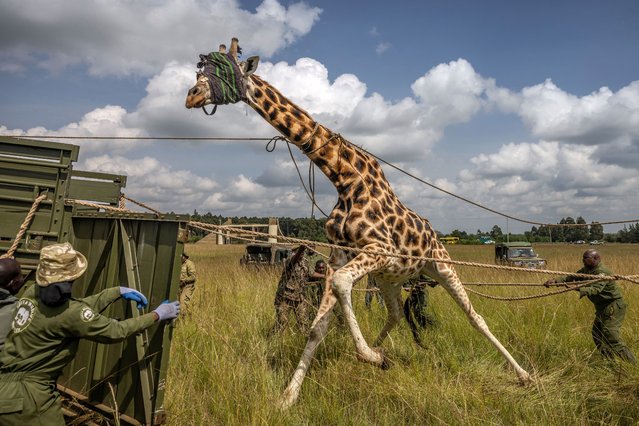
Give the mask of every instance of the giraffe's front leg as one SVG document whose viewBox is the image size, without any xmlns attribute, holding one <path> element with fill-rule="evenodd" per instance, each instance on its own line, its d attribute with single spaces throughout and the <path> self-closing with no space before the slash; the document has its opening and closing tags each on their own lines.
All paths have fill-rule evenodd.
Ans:
<svg viewBox="0 0 639 426">
<path fill-rule="evenodd" d="M 279 401 L 280 408 L 287 409 L 295 403 L 299 396 L 302 384 L 315 352 L 319 344 L 325 337 L 335 304 L 337 299 L 333 293 L 330 283 L 332 278 L 333 270 L 329 266 L 326 277 L 325 287 L 319 309 L 315 319 L 312 324 L 309 337 L 303 353 L 299 362 L 288 385 Z"/>
</svg>

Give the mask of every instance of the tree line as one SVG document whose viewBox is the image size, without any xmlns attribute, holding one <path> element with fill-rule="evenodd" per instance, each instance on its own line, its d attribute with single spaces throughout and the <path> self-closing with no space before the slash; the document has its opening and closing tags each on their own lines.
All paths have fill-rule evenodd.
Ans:
<svg viewBox="0 0 639 426">
<path fill-rule="evenodd" d="M 515 234 L 511 233 L 507 236 L 498 225 L 494 225 L 490 231 L 484 232 L 478 229 L 476 234 L 469 234 L 464 231 L 455 230 L 449 235 L 458 237 L 461 240 L 471 243 L 475 240 L 478 241 L 483 238 L 489 237 L 496 242 L 503 242 L 507 240 L 514 241 L 543 242 L 559 242 L 574 243 L 580 241 L 588 242 L 596 240 L 598 241 L 628 243 L 639 243 L 639 223 L 629 225 L 620 230 L 615 233 L 605 233 L 603 225 L 597 222 L 592 222 L 586 226 L 587 222 L 583 217 L 580 216 L 575 219 L 571 217 L 562 218 L 558 223 L 560 226 L 532 226 L 531 231 L 526 231 L 522 234 Z M 569 226 L 571 225 L 583 225 L 581 226 Z"/>
</svg>

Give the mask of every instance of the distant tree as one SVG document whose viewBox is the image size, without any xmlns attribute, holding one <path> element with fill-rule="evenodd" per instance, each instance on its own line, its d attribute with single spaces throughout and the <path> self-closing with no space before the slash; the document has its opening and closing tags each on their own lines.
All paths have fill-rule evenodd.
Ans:
<svg viewBox="0 0 639 426">
<path fill-rule="evenodd" d="M 589 240 L 603 240 L 604 236 L 603 225 L 597 222 L 592 222 L 590 226 L 589 233 Z"/>
<path fill-rule="evenodd" d="M 581 240 L 585 241 L 589 239 L 589 231 L 588 226 L 578 226 L 580 227 L 575 227 L 575 236 L 576 240 Z M 576 224 L 586 225 L 586 223 L 587 223 L 583 217 L 579 216 L 576 220 Z"/>
<path fill-rule="evenodd" d="M 571 226 L 563 226 L 564 241 L 569 242 L 574 242 L 579 239 L 576 233 L 576 228 Z M 571 217 L 561 218 L 560 224 L 568 225 L 575 224 L 575 220 Z"/>
<path fill-rule="evenodd" d="M 501 229 L 498 225 L 494 225 L 491 231 L 490 230 L 490 235 L 493 240 L 498 241 L 496 240 L 501 240 L 503 236 L 503 233 Z"/>
</svg>

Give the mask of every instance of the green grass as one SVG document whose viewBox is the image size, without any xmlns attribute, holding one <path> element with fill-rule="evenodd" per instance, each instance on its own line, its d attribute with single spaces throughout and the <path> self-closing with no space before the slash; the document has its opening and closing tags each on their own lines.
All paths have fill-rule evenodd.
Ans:
<svg viewBox="0 0 639 426">
<path fill-rule="evenodd" d="M 238 263 L 243 247 L 196 244 L 187 248 L 197 267 L 199 277 L 191 316 L 175 329 L 165 403 L 171 425 L 314 425 L 511 424 L 571 425 L 576 424 L 636 424 L 639 420 L 639 367 L 602 359 L 594 350 L 589 333 L 594 313 L 592 304 L 573 293 L 518 302 L 501 302 L 470 295 L 472 302 L 497 337 L 525 369 L 536 377 L 533 386 L 519 387 L 516 377 L 498 351 L 469 324 L 468 320 L 441 287 L 430 290 L 430 309 L 438 324 L 424 333 L 425 350 L 415 346 L 405 321 L 393 331 L 383 346 L 393 365 L 387 372 L 356 360 L 351 336 L 334 321 L 307 375 L 297 404 L 285 412 L 279 411 L 275 403 L 285 387 L 307 341 L 294 327 L 276 338 L 268 339 L 267 334 L 274 321 L 273 300 L 278 274 L 244 269 Z M 638 275 L 639 245 L 608 245 L 599 247 L 604 263 L 617 274 Z M 548 276 L 465 267 L 458 267 L 463 282 L 544 282 Z M 548 269 L 574 271 L 580 267 L 581 254 L 587 246 L 549 245 L 534 246 L 549 261 Z M 622 331 L 625 341 L 638 356 L 639 288 L 624 281 L 622 285 L 629 309 Z M 372 310 L 364 309 L 364 292 L 353 292 L 354 306 L 363 332 L 370 344 L 380 329 L 387 314 L 374 301 Z M 449 246 L 452 259 L 492 263 L 492 246 Z M 515 296 L 541 292 L 538 288 L 517 287 L 481 288 L 484 293 Z"/>
</svg>

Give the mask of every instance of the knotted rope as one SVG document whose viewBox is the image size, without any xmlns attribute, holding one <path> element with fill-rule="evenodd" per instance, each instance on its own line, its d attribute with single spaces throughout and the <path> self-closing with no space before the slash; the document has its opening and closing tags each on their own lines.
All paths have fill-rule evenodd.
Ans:
<svg viewBox="0 0 639 426">
<path fill-rule="evenodd" d="M 11 246 L 7 252 L 0 257 L 1 258 L 13 257 L 13 253 L 14 254 L 24 234 L 28 228 L 34 216 L 36 211 L 43 200 L 47 198 L 47 194 L 48 193 L 44 192 L 35 199 L 16 236 Z"/>
</svg>

